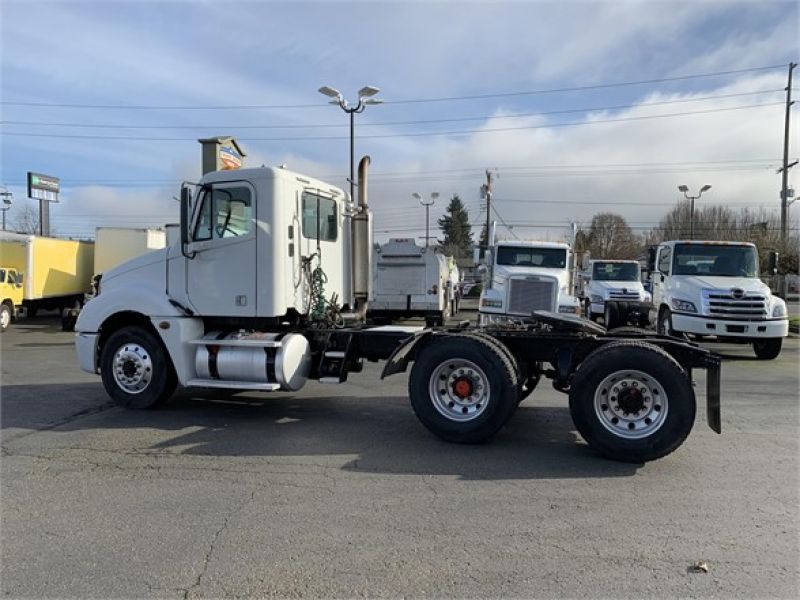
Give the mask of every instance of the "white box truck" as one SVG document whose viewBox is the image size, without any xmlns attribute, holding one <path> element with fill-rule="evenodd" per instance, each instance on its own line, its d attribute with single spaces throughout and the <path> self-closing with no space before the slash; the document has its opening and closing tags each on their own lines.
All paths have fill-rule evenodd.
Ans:
<svg viewBox="0 0 800 600">
<path fill-rule="evenodd" d="M 786 302 L 771 293 L 770 289 L 759 277 L 759 260 L 756 247 L 753 243 L 710 241 L 667 241 L 657 246 L 651 271 L 653 303 L 650 319 L 660 334 L 688 334 L 699 339 L 712 338 L 722 341 L 752 344 L 756 356 L 761 359 L 774 359 L 779 355 L 784 337 L 788 336 L 788 320 Z"/>
<path fill-rule="evenodd" d="M 147 252 L 164 248 L 167 244 L 167 235 L 165 230 L 152 228 L 137 228 L 97 227 L 95 234 L 94 275 L 101 274 L 129 260 Z"/>
<path fill-rule="evenodd" d="M 450 270 L 447 258 L 434 249 L 417 245 L 412 238 L 394 238 L 383 244 L 374 244 L 373 265 L 374 280 L 369 315 L 373 319 L 390 321 L 397 319 L 415 317 L 424 317 L 428 326 L 442 325 L 449 316 L 451 307 Z"/>
<path fill-rule="evenodd" d="M 628 462 L 651 461 L 670 453 L 684 442 L 695 422 L 696 400 L 691 377 L 699 369 L 707 369 L 708 425 L 720 432 L 720 359 L 711 352 L 678 339 L 653 335 L 610 335 L 600 326 L 574 316 L 543 313 L 524 326 L 439 328 L 370 326 L 366 320 L 372 286 L 370 227 L 366 156 L 359 165 L 358 204 L 331 184 L 277 167 L 206 173 L 199 184 L 182 185 L 180 239 L 169 247 L 139 256 L 103 274 L 98 293 L 78 316 L 75 341 L 80 368 L 100 375 L 107 394 L 120 406 L 135 409 L 151 408 L 168 399 L 179 385 L 205 388 L 270 392 L 299 390 L 308 380 L 336 384 L 362 369 L 363 361 L 385 361 L 382 377 L 404 372 L 411 365 L 408 396 L 419 420 L 436 435 L 450 442 L 475 443 L 489 439 L 502 428 L 541 376 L 553 379 L 555 388 L 568 393 L 573 423 L 589 445 L 604 456 Z M 373 402 L 383 400 L 377 390 Z"/>
<path fill-rule="evenodd" d="M 631 322 L 637 325 L 646 326 L 649 313 L 649 306 L 652 299 L 651 294 L 644 289 L 639 262 L 634 260 L 590 260 L 588 270 L 589 278 L 585 288 L 585 298 L 584 313 L 586 317 L 594 321 L 603 318 L 606 327 L 611 328 Z M 638 310 L 634 316 L 630 307 L 635 307 L 640 309 L 645 306 L 647 310 Z M 620 314 L 620 307 L 624 308 L 624 315 Z"/>
</svg>

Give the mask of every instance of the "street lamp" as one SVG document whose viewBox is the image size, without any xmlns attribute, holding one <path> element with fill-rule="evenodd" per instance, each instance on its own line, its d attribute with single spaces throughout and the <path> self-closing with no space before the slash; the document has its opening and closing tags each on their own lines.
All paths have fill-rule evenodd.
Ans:
<svg viewBox="0 0 800 600">
<path fill-rule="evenodd" d="M 426 215 L 426 224 L 425 247 L 428 248 L 429 246 L 429 210 L 439 196 L 439 192 L 432 192 L 430 195 L 429 201 L 426 201 L 420 193 L 414 192 L 411 196 L 419 201 L 421 205 L 425 207 Z"/>
<path fill-rule="evenodd" d="M 372 98 L 381 91 L 374 86 L 366 86 L 360 89 L 358 93 L 358 103 L 354 106 L 350 106 L 348 102 L 339 91 L 334 88 L 327 86 L 322 86 L 317 90 L 322 94 L 331 98 L 330 104 L 338 105 L 343 110 L 350 115 L 350 197 L 352 202 L 355 194 L 354 153 L 354 114 L 363 112 L 367 105 L 374 105 L 381 104 L 384 100 Z"/>
<path fill-rule="evenodd" d="M 6 229 L 6 213 L 11 207 L 13 199 L 13 193 L 7 190 L 7 187 L 4 192 L 0 192 L 0 196 L 3 200 L 3 204 L 0 208 L 2 212 L 2 230 L 5 231 Z"/>
<path fill-rule="evenodd" d="M 686 199 L 690 200 L 690 239 L 694 239 L 694 206 L 695 200 L 700 198 L 704 192 L 708 191 L 712 186 L 707 184 L 701 188 L 696 196 L 692 196 L 688 194 L 689 188 L 685 185 L 678 186 L 678 190 L 684 193 Z"/>
</svg>

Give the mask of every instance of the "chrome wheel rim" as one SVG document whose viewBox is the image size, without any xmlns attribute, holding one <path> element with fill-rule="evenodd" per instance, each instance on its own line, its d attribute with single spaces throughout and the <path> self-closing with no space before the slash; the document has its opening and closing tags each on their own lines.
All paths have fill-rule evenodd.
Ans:
<svg viewBox="0 0 800 600">
<path fill-rule="evenodd" d="M 113 357 L 113 375 L 118 386 L 126 392 L 132 394 L 139 394 L 148 387 L 153 375 L 153 367 L 150 353 L 140 345 L 135 343 L 128 343 L 119 347 Z"/>
<path fill-rule="evenodd" d="M 443 362 L 434 369 L 429 380 L 429 392 L 432 403 L 438 412 L 447 419 L 457 422 L 466 422 L 476 419 L 485 411 L 491 396 L 491 392 L 488 378 L 482 369 L 472 362 L 464 359 L 450 359 Z"/>
<path fill-rule="evenodd" d="M 8 309 L 0 311 L 0 328 L 5 329 L 10 325 L 11 317 L 10 311 Z"/>
<path fill-rule="evenodd" d="M 600 423 L 613 434 L 623 439 L 640 439 L 650 436 L 663 426 L 668 412 L 668 397 L 662 385 L 654 378 L 648 374 L 637 370 L 621 370 L 608 375 L 597 388 L 594 397 L 595 412 Z"/>
</svg>

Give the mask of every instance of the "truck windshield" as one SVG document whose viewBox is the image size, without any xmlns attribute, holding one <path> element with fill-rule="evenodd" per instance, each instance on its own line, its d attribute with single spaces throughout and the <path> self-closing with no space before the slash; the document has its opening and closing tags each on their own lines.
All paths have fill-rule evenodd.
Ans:
<svg viewBox="0 0 800 600">
<path fill-rule="evenodd" d="M 560 248 L 538 248 L 506 246 L 499 246 L 497 250 L 497 265 L 514 266 L 556 268 L 562 269 L 566 267 L 566 249 Z"/>
<path fill-rule="evenodd" d="M 756 250 L 753 246 L 744 246 L 713 244 L 677 244 L 675 248 L 673 268 L 673 275 L 704 275 L 728 277 L 758 277 L 758 262 Z"/>
<path fill-rule="evenodd" d="M 639 281 L 640 277 L 638 263 L 626 263 L 602 262 L 600 263 L 594 263 L 592 275 L 592 279 L 599 281 Z"/>
</svg>

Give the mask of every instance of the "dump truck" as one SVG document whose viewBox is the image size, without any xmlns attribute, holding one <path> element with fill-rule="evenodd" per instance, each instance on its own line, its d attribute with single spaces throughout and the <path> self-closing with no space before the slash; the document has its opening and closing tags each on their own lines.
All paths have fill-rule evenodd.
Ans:
<svg viewBox="0 0 800 600">
<path fill-rule="evenodd" d="M 14 317 L 23 312 L 32 318 L 39 310 L 59 310 L 63 318 L 67 311 L 78 308 L 83 305 L 85 295 L 91 288 L 94 251 L 94 244 L 88 241 L 64 239 L 25 234 L 2 232 L 0 236 L 0 268 L 5 274 L 0 321 L 5 329 Z M 11 277 L 15 278 L 13 284 L 8 281 Z"/>
<path fill-rule="evenodd" d="M 373 271 L 374 280 L 368 316 L 373 319 L 391 321 L 402 318 L 423 317 L 429 326 L 442 325 L 449 316 L 451 308 L 450 270 L 447 258 L 432 248 L 417 245 L 412 238 L 394 238 L 383 244 L 374 244 Z"/>
<path fill-rule="evenodd" d="M 357 203 L 334 185 L 286 169 L 265 167 L 206 173 L 199 182 L 182 184 L 180 239 L 166 248 L 133 259 L 102 275 L 97 292 L 77 318 L 75 341 L 80 368 L 99 375 L 108 395 L 117 405 L 131 409 L 152 408 L 169 399 L 179 385 L 210 390 L 277 392 L 295 392 L 309 381 L 342 385 L 368 361 L 384 361 L 383 378 L 409 370 L 408 387 L 411 407 L 423 426 L 450 443 L 480 443 L 499 433 L 523 399 L 533 392 L 542 379 L 551 379 L 555 388 L 568 394 L 569 409 L 576 428 L 590 446 L 603 455 L 620 461 L 641 462 L 661 458 L 681 446 L 695 423 L 694 375 L 705 368 L 708 424 L 720 433 L 720 357 L 687 341 L 653 333 L 613 332 L 573 314 L 534 310 L 510 323 L 481 328 L 465 322 L 456 327 L 373 326 L 367 320 L 372 289 L 371 217 L 367 176 L 369 156 L 359 161 Z M 383 401 L 377 392 L 372 402 Z"/>
</svg>

